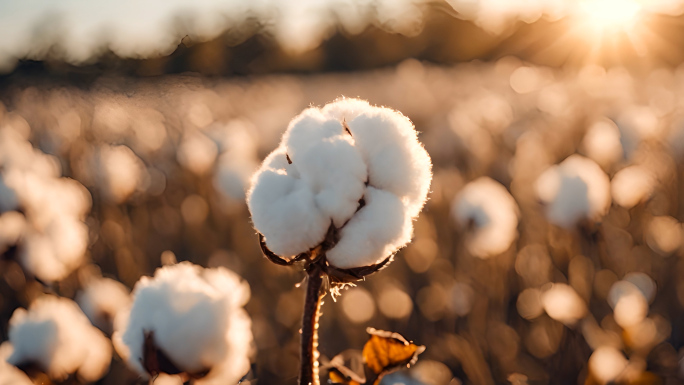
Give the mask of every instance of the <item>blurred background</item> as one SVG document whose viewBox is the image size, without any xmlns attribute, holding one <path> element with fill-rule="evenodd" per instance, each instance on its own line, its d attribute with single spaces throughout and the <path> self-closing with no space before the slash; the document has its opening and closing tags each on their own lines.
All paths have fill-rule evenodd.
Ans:
<svg viewBox="0 0 684 385">
<path fill-rule="evenodd" d="M 7 340 L 7 323 L 14 310 L 47 291 L 75 299 L 92 276 L 114 278 L 131 290 L 137 280 L 165 263 L 186 260 L 207 267 L 226 266 L 247 279 L 253 292 L 246 308 L 252 319 L 256 345 L 251 378 L 261 384 L 296 384 L 298 362 L 303 272 L 269 263 L 261 254 L 243 197 L 251 174 L 277 144 L 290 119 L 310 105 L 320 106 L 343 95 L 398 109 L 413 121 L 435 166 L 429 201 L 415 224 L 415 237 L 388 268 L 347 290 L 335 302 L 326 297 L 320 329 L 320 352 L 327 357 L 364 346 L 366 326 L 395 331 L 428 348 L 414 368 L 389 376 L 382 384 L 593 384 L 597 383 L 684 384 L 684 247 L 684 193 L 684 45 L 684 2 L 677 0 L 506 0 L 342 0 L 290 2 L 282 0 L 125 1 L 0 1 L 0 217 L 0 341 Z M 612 203 L 604 214 L 563 228 L 549 222 L 533 184 L 546 169 L 575 153 L 592 159 L 611 180 Z M 505 251 L 485 257 L 474 255 L 468 242 L 476 228 L 458 225 L 451 214 L 452 203 L 464 186 L 483 175 L 504 184 L 519 206 L 518 236 Z M 137 384 L 137 377 L 115 356 L 111 371 L 98 384 Z M 41 271 L 41 252 L 73 257 L 72 269 Z M 66 212 L 86 227 L 45 225 Z M 45 237 L 13 237 L 20 224 Z M 614 177 L 629 167 L 638 167 L 638 177 Z M 67 177 L 79 182 L 73 190 L 61 185 Z M 25 260 L 39 261 L 32 270 L 20 263 Z"/>
</svg>

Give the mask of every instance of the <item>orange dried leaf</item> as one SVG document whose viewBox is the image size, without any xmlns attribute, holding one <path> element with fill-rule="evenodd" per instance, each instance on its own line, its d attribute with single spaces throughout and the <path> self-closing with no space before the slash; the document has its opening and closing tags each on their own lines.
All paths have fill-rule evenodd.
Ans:
<svg viewBox="0 0 684 385">
<path fill-rule="evenodd" d="M 407 367 L 416 362 L 418 355 L 425 351 L 425 346 L 416 345 L 408 341 L 398 333 L 378 330 L 369 327 L 366 331 L 370 334 L 370 338 L 363 348 L 363 358 L 366 365 L 377 375 L 381 375 L 398 368 L 403 367 Z"/>
</svg>

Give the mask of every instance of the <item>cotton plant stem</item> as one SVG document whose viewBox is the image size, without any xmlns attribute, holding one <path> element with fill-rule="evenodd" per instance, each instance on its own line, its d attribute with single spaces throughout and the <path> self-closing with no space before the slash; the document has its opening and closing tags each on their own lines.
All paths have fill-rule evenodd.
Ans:
<svg viewBox="0 0 684 385">
<path fill-rule="evenodd" d="M 308 274 L 304 312 L 302 321 L 301 336 L 301 364 L 299 382 L 300 385 L 320 385 L 318 361 L 318 323 L 320 315 L 322 276 L 321 268 L 316 264 L 312 264 L 307 272 Z"/>
</svg>

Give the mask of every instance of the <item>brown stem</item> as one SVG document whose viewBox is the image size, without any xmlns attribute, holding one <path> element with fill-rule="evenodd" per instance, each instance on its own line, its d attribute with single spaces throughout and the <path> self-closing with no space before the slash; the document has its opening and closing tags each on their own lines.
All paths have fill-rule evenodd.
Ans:
<svg viewBox="0 0 684 385">
<path fill-rule="evenodd" d="M 316 263 L 312 263 L 307 271 L 308 275 L 304 310 L 301 333 L 301 363 L 299 385 L 320 385 L 318 362 L 318 323 L 320 315 L 320 307 L 323 294 L 321 294 L 322 278 L 321 267 Z"/>
</svg>

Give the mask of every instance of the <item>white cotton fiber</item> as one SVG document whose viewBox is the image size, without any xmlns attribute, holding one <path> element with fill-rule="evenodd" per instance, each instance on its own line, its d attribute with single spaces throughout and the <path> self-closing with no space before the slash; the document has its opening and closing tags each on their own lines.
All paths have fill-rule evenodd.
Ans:
<svg viewBox="0 0 684 385">
<path fill-rule="evenodd" d="M 19 251 L 18 255 L 20 264 L 30 274 L 46 282 L 50 282 L 62 280 L 83 262 L 88 244 L 88 231 L 84 220 L 91 207 L 91 198 L 89 192 L 78 182 L 72 179 L 58 177 L 61 173 L 59 163 L 54 157 L 47 155 L 36 149 L 24 137 L 6 128 L 0 128 L 0 215 L 0 250 L 16 245 Z M 10 210 L 21 210 L 22 214 L 12 211 L 1 213 Z"/>
<path fill-rule="evenodd" d="M 95 326 L 104 331 L 111 332 L 113 320 L 120 311 L 125 310 L 129 307 L 131 299 L 127 288 L 120 282 L 107 278 L 94 278 L 89 280 L 83 289 L 76 295 L 76 300 L 82 310 L 91 322 Z"/>
<path fill-rule="evenodd" d="M 33 385 L 33 383 L 30 379 L 24 372 L 12 365 L 6 362 L 6 359 L 12 354 L 13 350 L 12 344 L 9 342 L 0 343 L 0 385 Z"/>
<path fill-rule="evenodd" d="M 12 353 L 7 359 L 8 363 L 17 366 L 28 364 L 37 364 L 51 379 L 59 381 L 74 373 L 87 382 L 95 381 L 101 378 L 109 368 L 112 350 L 109 340 L 91 324 L 73 300 L 44 294 L 33 302 L 28 309 L 16 309 L 9 322 L 9 342 L 12 348 Z"/>
<path fill-rule="evenodd" d="M 467 184 L 455 198 L 451 207 L 451 215 L 461 227 L 472 225 L 472 233 L 467 236 L 466 245 L 471 254 L 483 258 L 502 253 L 507 250 L 516 238 L 519 215 L 519 209 L 514 199 L 503 185 L 487 177 L 482 177 Z"/>
<path fill-rule="evenodd" d="M 410 241 L 413 221 L 425 203 L 431 179 L 431 164 L 429 156 L 417 139 L 417 134 L 410 120 L 398 112 L 387 108 L 375 107 L 359 99 L 340 99 L 321 108 L 308 108 L 291 121 L 279 147 L 266 158 L 254 177 L 247 198 L 254 225 L 263 236 L 270 251 L 287 258 L 308 251 L 323 242 L 331 224 L 338 229 L 340 236 L 339 243 L 327 252 L 328 262 L 335 267 L 344 268 L 360 267 L 380 262 Z"/>
<path fill-rule="evenodd" d="M 341 231 L 341 237 L 337 245 L 327 252 L 328 261 L 335 266 L 341 268 L 349 268 L 370 265 L 378 262 L 384 256 L 388 256 L 410 241 L 412 229 L 411 222 L 412 218 L 408 216 L 400 199 L 395 195 L 389 192 L 369 187 L 365 195 L 366 205 L 357 212 Z"/>
<path fill-rule="evenodd" d="M 629 209 L 646 200 L 650 197 L 654 189 L 657 180 L 654 174 L 647 168 L 643 166 L 633 165 L 622 169 L 615 174 L 611 183 L 611 188 L 613 200 L 622 207 Z"/>
<path fill-rule="evenodd" d="M 583 218 L 598 221 L 607 211 L 611 202 L 610 193 L 610 180 L 603 170 L 593 161 L 578 155 L 572 155 L 559 164 L 552 166 L 539 176 L 535 184 L 537 194 L 541 201 L 547 205 L 547 218 L 551 223 L 564 227 L 571 227 Z"/>
<path fill-rule="evenodd" d="M 151 333 L 154 344 L 177 368 L 189 374 L 198 374 L 208 370 L 207 376 L 195 381 L 196 385 L 236 383 L 249 369 L 249 355 L 252 343 L 251 322 L 243 307 L 250 297 L 249 286 L 234 273 L 224 268 L 206 269 L 187 262 L 178 264 L 162 267 L 156 271 L 154 277 L 144 277 L 136 285 L 133 292 L 133 303 L 129 313 L 122 313 L 116 321 L 113 338 L 117 352 L 140 374 L 146 377 L 144 350 L 145 336 Z"/>
</svg>

